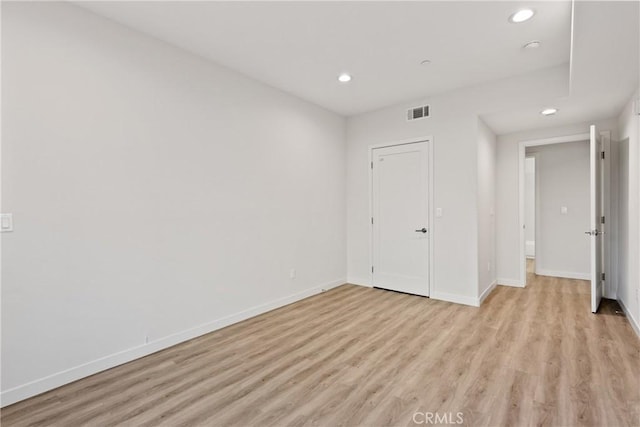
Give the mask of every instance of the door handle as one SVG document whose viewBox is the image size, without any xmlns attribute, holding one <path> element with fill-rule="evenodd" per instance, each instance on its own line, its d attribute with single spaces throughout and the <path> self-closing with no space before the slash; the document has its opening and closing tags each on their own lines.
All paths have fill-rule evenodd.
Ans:
<svg viewBox="0 0 640 427">
<path fill-rule="evenodd" d="M 418 232 L 427 233 L 428 230 L 427 229 L 423 227 L 424 228 L 415 230 L 415 232 Z"/>
<path fill-rule="evenodd" d="M 586 231 L 585 234 L 593 236 L 597 236 L 602 234 L 606 234 L 606 232 L 605 231 L 601 231 L 596 229 L 597 230 L 590 231 Z"/>
</svg>

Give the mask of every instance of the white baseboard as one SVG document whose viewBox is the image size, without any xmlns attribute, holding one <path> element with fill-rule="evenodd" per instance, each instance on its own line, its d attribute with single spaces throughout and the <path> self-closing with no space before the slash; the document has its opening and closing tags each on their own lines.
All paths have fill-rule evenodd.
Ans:
<svg viewBox="0 0 640 427">
<path fill-rule="evenodd" d="M 234 314 L 159 339 L 154 341 L 119 352 L 86 363 L 4 391 L 0 392 L 0 408 L 97 373 L 137 359 L 219 329 L 320 293 L 345 283 L 345 279 L 339 279 L 322 285 L 307 289 L 301 292 L 271 301 Z"/>
<path fill-rule="evenodd" d="M 637 319 L 635 319 L 631 313 L 624 304 L 622 300 L 618 299 L 617 301 L 625 313 L 628 320 L 638 337 L 640 337 L 640 324 Z"/>
<path fill-rule="evenodd" d="M 475 307 L 479 307 L 479 299 L 477 298 L 462 295 L 452 294 L 442 292 L 432 291 L 430 297 L 430 298 L 444 301 L 466 305 Z"/>
<path fill-rule="evenodd" d="M 495 288 L 497 284 L 497 282 L 495 279 L 486 290 L 480 295 L 478 303 L 478 306 L 480 306 L 483 302 Z"/>
<path fill-rule="evenodd" d="M 524 288 L 525 286 L 523 282 L 519 279 L 498 278 L 497 281 L 496 279 L 498 285 L 502 286 L 506 286 Z"/>
<path fill-rule="evenodd" d="M 580 273 L 572 272 L 556 271 L 536 268 L 536 275 L 547 276 L 564 278 L 573 279 L 586 280 L 590 280 L 590 273 Z"/>
</svg>

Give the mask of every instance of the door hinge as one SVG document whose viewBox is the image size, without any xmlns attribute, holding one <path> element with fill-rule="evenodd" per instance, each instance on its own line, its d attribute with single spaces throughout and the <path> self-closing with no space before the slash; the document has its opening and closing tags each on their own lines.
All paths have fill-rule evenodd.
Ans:
<svg viewBox="0 0 640 427">
<path fill-rule="evenodd" d="M 605 153 L 603 150 L 601 153 L 601 158 L 604 159 L 605 159 Z"/>
<path fill-rule="evenodd" d="M 374 268 L 372 265 L 371 270 L 372 274 L 374 272 Z"/>
<path fill-rule="evenodd" d="M 371 169 L 373 169 L 373 160 L 371 163 Z"/>
<path fill-rule="evenodd" d="M 602 273 L 602 280 L 604 280 L 604 273 Z"/>
<path fill-rule="evenodd" d="M 601 224 L 605 224 L 605 216 L 601 216 Z"/>
<path fill-rule="evenodd" d="M 371 217 L 371 224 L 374 224 L 374 219 L 375 218 Z"/>
</svg>

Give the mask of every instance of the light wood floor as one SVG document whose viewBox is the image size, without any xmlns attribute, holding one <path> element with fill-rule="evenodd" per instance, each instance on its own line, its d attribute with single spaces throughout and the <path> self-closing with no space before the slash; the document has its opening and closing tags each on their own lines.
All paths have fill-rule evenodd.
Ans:
<svg viewBox="0 0 640 427">
<path fill-rule="evenodd" d="M 526 271 L 528 274 L 531 273 L 535 273 L 535 260 L 533 259 L 527 259 L 526 264 Z M 530 274 L 527 278 L 531 277 Z"/>
<path fill-rule="evenodd" d="M 605 300 L 600 315 L 589 313 L 589 285 L 583 281 L 539 277 L 530 273 L 527 289 L 497 287 L 480 309 L 391 292 L 349 285 L 344 286 L 85 379 L 2 409 L 2 426 L 47 425 L 65 426 L 156 425 L 251 426 L 284 425 L 353 426 L 412 425 L 415 411 L 443 414 L 462 412 L 466 426 L 584 425 L 607 426 L 640 425 L 640 342 L 623 316 L 617 315 L 615 302 Z"/>
</svg>

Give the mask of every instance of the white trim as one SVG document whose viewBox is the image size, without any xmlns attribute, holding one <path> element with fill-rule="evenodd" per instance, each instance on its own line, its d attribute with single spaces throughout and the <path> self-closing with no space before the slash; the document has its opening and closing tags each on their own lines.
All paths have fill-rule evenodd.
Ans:
<svg viewBox="0 0 640 427">
<path fill-rule="evenodd" d="M 618 169 L 619 161 L 618 159 L 619 141 L 610 140 L 610 151 L 606 154 L 609 158 L 609 186 L 608 190 L 610 193 L 610 216 L 606 218 L 606 224 L 609 242 L 609 271 L 604 273 L 609 276 L 605 282 L 606 287 L 611 291 L 606 298 L 617 300 L 618 296 L 617 293 L 620 275 L 619 268 L 619 249 L 618 245 L 619 233 L 619 182 Z"/>
<path fill-rule="evenodd" d="M 574 142 L 585 141 L 590 139 L 590 134 L 587 132 L 583 133 L 563 136 L 539 139 L 529 140 L 520 141 L 520 144 L 526 147 L 539 146 L 557 144 L 561 143 Z"/>
<path fill-rule="evenodd" d="M 403 145 L 416 143 L 423 142 L 430 142 L 433 140 L 433 136 L 423 136 L 421 137 L 417 137 L 404 139 L 386 143 L 381 143 L 377 144 L 369 145 L 369 151 L 371 154 L 371 150 L 374 149 Z M 372 160 L 371 156 L 369 160 Z"/>
<path fill-rule="evenodd" d="M 429 274 L 427 288 L 427 296 L 431 296 L 434 280 L 434 238 L 435 234 L 434 213 L 434 157 L 433 136 L 425 136 L 421 137 L 411 138 L 388 143 L 375 144 L 368 147 L 368 163 L 367 168 L 369 172 L 368 186 L 369 202 L 369 218 L 373 217 L 373 172 L 371 166 L 373 159 L 373 150 L 375 149 L 424 142 L 427 144 L 428 161 L 428 202 L 429 206 L 428 213 L 428 222 L 427 227 L 429 231 L 429 253 L 428 266 Z M 373 231 L 372 224 L 369 224 L 369 266 L 373 265 Z M 373 287 L 373 274 L 370 270 L 368 284 L 363 286 Z"/>
<path fill-rule="evenodd" d="M 520 282 L 526 287 L 526 243 L 524 225 L 525 221 L 524 204 L 524 181 L 526 149 L 528 147 L 582 141 L 589 140 L 591 134 L 587 133 L 578 134 L 556 137 L 532 140 L 519 141 L 518 169 L 519 205 L 519 221 L 520 241 L 519 245 L 520 275 Z"/>
<path fill-rule="evenodd" d="M 497 285 L 497 280 L 494 280 L 486 290 L 480 295 L 479 300 L 479 304 L 477 305 L 481 305 L 483 302 L 495 288 Z"/>
<path fill-rule="evenodd" d="M 623 310 L 632 328 L 638 336 L 640 339 L 640 323 L 635 319 L 631 313 L 624 304 L 622 300 L 618 299 L 617 301 Z"/>
<path fill-rule="evenodd" d="M 567 272 L 542 269 L 536 269 L 536 275 L 545 276 L 564 278 L 573 279 L 586 280 L 590 280 L 591 276 L 590 273 Z"/>
<path fill-rule="evenodd" d="M 589 230 L 599 229 L 599 222 L 596 217 L 602 212 L 598 212 L 599 202 L 598 197 L 598 182 L 600 177 L 596 175 L 596 171 L 599 171 L 600 161 L 600 151 L 601 151 L 596 133 L 596 129 L 595 125 L 590 125 L 590 147 L 589 151 L 590 155 L 590 199 Z M 602 259 L 598 257 L 599 239 L 593 236 L 589 236 L 590 256 L 590 260 L 591 298 L 591 309 L 592 313 L 597 313 L 603 292 L 598 296 L 598 290 L 602 285 L 600 278 L 602 267 L 599 263 Z"/>
<path fill-rule="evenodd" d="M 181 332 L 175 333 L 151 342 L 100 358 L 4 391 L 0 395 L 0 408 L 97 373 L 137 359 L 244 320 L 298 301 L 344 284 L 345 280 L 339 279 L 281 298 L 251 308 L 189 329 Z"/>
<path fill-rule="evenodd" d="M 520 288 L 524 288 L 524 284 L 518 279 L 499 278 L 496 280 L 498 285 L 503 286 L 516 287 Z"/>
<path fill-rule="evenodd" d="M 602 272 L 606 274 L 607 278 L 604 283 L 603 288 L 603 298 L 615 299 L 616 295 L 616 275 L 613 270 L 612 265 L 612 241 L 613 237 L 612 226 L 614 222 L 612 212 L 612 202 L 613 198 L 611 180 L 611 152 L 611 130 L 604 130 L 600 132 L 600 151 L 605 152 L 605 158 L 602 162 L 601 169 L 602 188 L 601 195 L 601 212 L 605 219 L 605 223 L 598 226 L 606 233 L 602 235 Z"/>
<path fill-rule="evenodd" d="M 479 307 L 479 300 L 478 298 L 462 295 L 452 294 L 441 292 L 436 291 L 432 291 L 430 298 L 435 300 L 439 300 L 449 302 L 471 306 L 475 307 Z"/>
</svg>

